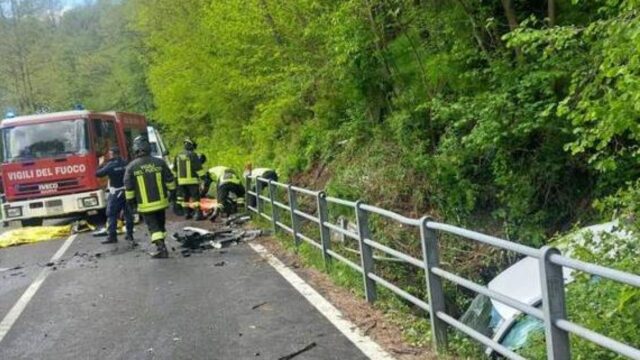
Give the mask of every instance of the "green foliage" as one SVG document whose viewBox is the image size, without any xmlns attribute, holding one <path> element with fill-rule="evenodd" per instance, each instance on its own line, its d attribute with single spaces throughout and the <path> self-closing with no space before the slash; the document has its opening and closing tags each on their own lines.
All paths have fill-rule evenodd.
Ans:
<svg viewBox="0 0 640 360">
<path fill-rule="evenodd" d="M 129 27 L 131 14 L 127 7 L 114 0 L 104 0 L 78 7 L 61 13 L 62 9 L 56 1 L 17 0 L 13 1 L 0 1 L 1 12 L 0 21 L 0 81 L 4 86 L 0 85 L 0 110 L 11 108 L 17 110 L 20 115 L 40 111 L 56 111 L 69 110 L 76 104 L 83 104 L 86 108 L 98 110 L 122 110 L 144 112 L 150 110 L 151 100 L 145 81 L 145 74 L 139 51 L 141 39 Z"/>
</svg>

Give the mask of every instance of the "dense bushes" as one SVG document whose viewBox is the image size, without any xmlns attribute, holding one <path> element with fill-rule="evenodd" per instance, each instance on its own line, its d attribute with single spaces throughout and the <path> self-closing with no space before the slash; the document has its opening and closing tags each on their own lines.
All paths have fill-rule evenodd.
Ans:
<svg viewBox="0 0 640 360">
<path fill-rule="evenodd" d="M 181 2 L 140 0 L 132 1 L 140 15 L 136 24 L 147 46 L 148 76 L 156 107 L 155 115 L 175 137 L 195 132 L 212 162 L 226 163 L 240 168 L 245 161 L 275 165 L 285 175 L 327 165 L 334 170 L 330 186 L 390 207 L 420 213 L 430 212 L 459 223 L 491 218 L 492 228 L 500 234 L 533 245 L 541 245 L 549 235 L 577 219 L 590 216 L 592 199 L 612 194 L 636 175 L 634 155 L 637 109 L 622 104 L 633 104 L 637 65 L 632 49 L 638 21 L 634 3 L 557 2 L 553 28 L 549 26 L 544 3 L 515 1 L 512 9 L 520 22 L 514 29 L 506 25 L 510 13 L 498 1 L 478 5 L 464 0 L 444 4 L 407 1 L 344 1 L 319 5 L 311 1 L 279 2 L 256 0 L 241 4 L 234 2 Z M 607 91 L 619 93 L 601 97 Z M 181 16 L 165 16 L 170 11 Z"/>
</svg>

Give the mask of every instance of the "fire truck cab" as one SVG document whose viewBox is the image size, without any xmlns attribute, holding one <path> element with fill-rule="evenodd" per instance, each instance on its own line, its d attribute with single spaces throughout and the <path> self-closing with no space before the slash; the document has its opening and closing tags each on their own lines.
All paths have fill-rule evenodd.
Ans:
<svg viewBox="0 0 640 360">
<path fill-rule="evenodd" d="M 69 111 L 56 113 L 22 116 L 3 120 L 0 126 L 2 145 L 2 160 L 1 167 L 5 196 L 5 201 L 2 207 L 3 219 L 7 221 L 20 220 L 23 226 L 38 226 L 46 218 L 64 217 L 75 214 L 92 213 L 105 208 L 105 195 L 106 179 L 96 177 L 96 171 L 100 164 L 108 159 L 108 149 L 113 146 L 118 146 L 121 154 L 126 160 L 130 157 L 133 140 L 136 136 L 147 133 L 147 121 L 143 115 L 129 113 L 113 112 Z"/>
</svg>

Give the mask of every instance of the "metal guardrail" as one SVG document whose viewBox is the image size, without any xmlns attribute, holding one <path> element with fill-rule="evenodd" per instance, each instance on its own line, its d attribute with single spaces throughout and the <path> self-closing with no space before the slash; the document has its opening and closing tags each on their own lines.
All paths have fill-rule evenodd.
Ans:
<svg viewBox="0 0 640 360">
<path fill-rule="evenodd" d="M 429 312 L 434 345 L 438 351 L 445 349 L 448 343 L 447 334 L 448 327 L 454 328 L 509 359 L 524 359 L 523 357 L 454 318 L 446 313 L 443 286 L 443 279 L 488 297 L 543 321 L 548 360 L 565 360 L 571 358 L 569 334 L 573 334 L 619 354 L 634 359 L 640 359 L 640 349 L 623 343 L 569 321 L 566 314 L 565 285 L 562 271 L 564 267 L 603 277 L 640 289 L 640 276 L 565 257 L 556 249 L 548 246 L 538 249 L 451 225 L 433 221 L 427 217 L 414 219 L 358 201 L 354 202 L 327 196 L 324 191 L 314 191 L 262 178 L 255 178 L 255 188 L 251 187 L 251 177 L 245 177 L 247 209 L 271 221 L 275 233 L 281 229 L 291 234 L 297 247 L 303 240 L 321 250 L 326 268 L 330 268 L 333 259 L 337 259 L 363 275 L 363 284 L 367 301 L 374 303 L 377 297 L 377 285 L 381 285 L 404 299 Z M 447 233 L 537 259 L 540 266 L 540 278 L 542 290 L 542 305 L 541 309 L 526 304 L 440 268 L 437 232 Z M 381 277 L 375 273 L 373 253 L 374 248 L 425 271 L 426 279 L 427 301 L 418 298 Z M 370 233 L 368 214 L 376 214 L 408 226 L 419 229 L 422 248 L 422 259 L 418 259 L 375 241 Z M 332 232 L 358 240 L 360 250 L 360 261 L 359 265 L 331 250 L 330 234 Z M 328 221 L 328 204 L 335 204 L 353 209 L 357 223 L 357 232 L 350 231 Z M 315 198 L 318 217 L 305 213 L 298 208 L 297 196 L 301 194 Z M 300 224 L 303 220 L 318 224 L 320 240 L 313 239 L 300 232 Z M 289 204 L 276 201 L 277 189 L 286 189 Z M 288 227 L 280 221 L 280 210 L 288 211 L 292 226 Z M 264 202 L 271 204 L 271 214 L 264 212 Z M 269 197 L 260 195 L 266 185 Z M 251 197 L 256 200 L 256 207 L 249 206 Z"/>
</svg>

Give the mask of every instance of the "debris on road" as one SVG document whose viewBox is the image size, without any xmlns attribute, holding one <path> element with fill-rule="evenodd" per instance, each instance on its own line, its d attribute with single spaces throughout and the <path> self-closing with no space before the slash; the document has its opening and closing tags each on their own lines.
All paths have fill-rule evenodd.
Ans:
<svg viewBox="0 0 640 360">
<path fill-rule="evenodd" d="M 8 268 L 0 268 L 0 272 L 11 271 L 19 270 L 23 268 L 22 266 L 14 266 L 16 267 Z"/>
<path fill-rule="evenodd" d="M 92 254 L 84 252 L 75 252 L 73 256 L 67 262 L 67 264 L 77 265 L 78 266 L 83 267 L 87 266 L 91 268 L 97 268 L 98 259 L 103 255 L 99 253 Z"/>
<path fill-rule="evenodd" d="M 263 306 L 268 304 L 268 302 L 265 302 L 252 306 L 252 310 L 255 310 Z"/>
<path fill-rule="evenodd" d="M 76 220 L 71 226 L 71 232 L 75 234 L 85 232 L 91 231 L 95 231 L 96 227 L 85 220 Z"/>
<path fill-rule="evenodd" d="M 251 217 L 248 213 L 237 213 L 239 214 L 234 214 L 228 217 L 224 222 L 225 225 L 237 225 L 235 226 L 241 225 L 249 221 L 250 221 Z"/>
<path fill-rule="evenodd" d="M 193 227 L 184 227 L 181 232 L 177 232 L 172 235 L 173 239 L 180 243 L 183 249 L 181 252 L 183 256 L 188 257 L 194 250 L 219 249 L 245 241 L 250 241 L 260 236 L 269 235 L 269 231 L 259 230 L 245 230 L 233 228 L 224 228 L 211 231 L 205 229 Z"/>
<path fill-rule="evenodd" d="M 106 237 L 108 234 L 108 230 L 106 226 L 103 226 L 92 232 L 92 236 L 95 237 Z M 121 234 L 119 235 L 125 234 L 126 231 L 124 222 L 118 220 L 117 229 L 116 227 L 117 233 L 117 234 Z M 133 230 L 134 234 L 135 232 L 135 227 Z"/>
<path fill-rule="evenodd" d="M 277 359 L 280 360 L 289 360 L 294 358 L 301 354 L 310 350 L 317 346 L 318 345 L 314 342 L 311 343 L 302 349 L 288 355 L 283 356 Z"/>
</svg>

